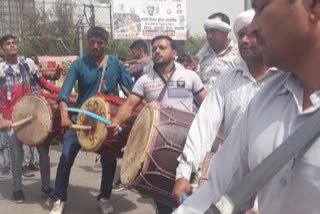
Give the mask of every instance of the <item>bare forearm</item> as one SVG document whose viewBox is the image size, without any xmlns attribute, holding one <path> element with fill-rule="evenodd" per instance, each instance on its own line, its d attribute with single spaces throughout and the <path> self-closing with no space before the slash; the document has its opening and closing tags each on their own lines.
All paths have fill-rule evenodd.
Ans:
<svg viewBox="0 0 320 214">
<path fill-rule="evenodd" d="M 114 117 L 114 121 L 115 121 L 120 125 L 128 120 L 132 114 L 132 113 L 134 109 L 129 107 L 128 103 L 124 103 L 119 109 L 119 110 L 115 118 Z"/>
<path fill-rule="evenodd" d="M 56 72 L 52 71 L 43 71 L 42 74 L 45 79 L 50 80 L 55 80 L 59 79 L 60 75 L 56 74 Z"/>
<path fill-rule="evenodd" d="M 136 107 L 141 103 L 142 99 L 142 98 L 137 96 L 133 94 L 130 94 L 127 101 L 122 105 L 121 106 L 115 118 L 114 117 L 114 121 L 120 125 L 128 120 L 131 116 Z"/>
<path fill-rule="evenodd" d="M 200 105 L 201 105 L 207 95 L 207 91 L 205 89 L 203 90 L 197 95 L 196 94 L 196 98 Z"/>
<path fill-rule="evenodd" d="M 60 115 L 61 113 L 61 117 L 62 121 L 64 119 L 69 119 L 69 115 L 67 111 L 64 109 L 68 107 L 68 104 L 64 101 L 60 101 L 59 105 Z"/>
</svg>

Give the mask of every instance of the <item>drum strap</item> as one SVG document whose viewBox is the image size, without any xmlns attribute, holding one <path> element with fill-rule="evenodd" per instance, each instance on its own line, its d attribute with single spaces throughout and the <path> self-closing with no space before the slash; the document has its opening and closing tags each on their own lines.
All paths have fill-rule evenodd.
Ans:
<svg viewBox="0 0 320 214">
<path fill-rule="evenodd" d="M 103 66 L 103 70 L 99 86 L 98 93 L 102 92 L 101 91 L 101 87 L 102 83 L 105 84 L 105 83 L 103 79 L 105 73 L 107 68 L 108 60 L 109 56 L 107 55 L 105 55 L 104 60 Z M 124 85 L 120 79 L 119 83 L 120 87 L 126 96 L 128 97 L 130 93 L 126 87 Z"/>
<path fill-rule="evenodd" d="M 320 135 L 320 131 L 319 127 L 320 121 L 320 110 L 318 110 L 312 117 L 305 121 L 303 125 L 292 134 L 266 158 L 248 174 L 236 185 L 224 195 L 219 200 L 216 204 L 212 204 L 207 213 L 214 211 L 215 214 L 230 214 L 236 213 L 248 202 L 255 196 L 257 192 L 261 190 L 291 159 L 293 161 L 292 166 L 294 168 L 295 159 L 301 158 L 310 147 L 316 142 Z"/>
<path fill-rule="evenodd" d="M 106 72 L 108 61 L 109 56 L 107 55 L 105 55 L 104 58 L 102 73 L 100 82 L 98 90 L 98 94 L 99 92 L 100 94 L 101 88 L 102 83 L 105 84 L 104 80 L 103 80 L 105 72 Z"/>
<path fill-rule="evenodd" d="M 161 102 L 163 98 L 165 93 L 166 93 L 168 86 L 175 72 L 176 68 L 175 66 L 174 66 L 171 72 L 171 74 L 168 79 L 169 80 L 165 82 L 165 86 L 164 87 L 161 91 L 157 100 L 159 103 Z M 159 73 L 157 72 L 160 77 L 161 77 Z"/>
<path fill-rule="evenodd" d="M 28 92 L 28 83 L 26 78 L 27 70 L 25 66 L 23 66 L 23 76 L 22 74 L 23 78 L 23 82 L 25 90 L 26 95 Z"/>
<path fill-rule="evenodd" d="M 118 82 L 120 87 L 124 94 L 128 97 L 130 94 L 129 90 L 126 88 L 121 79 L 120 78 L 119 82 Z"/>
</svg>

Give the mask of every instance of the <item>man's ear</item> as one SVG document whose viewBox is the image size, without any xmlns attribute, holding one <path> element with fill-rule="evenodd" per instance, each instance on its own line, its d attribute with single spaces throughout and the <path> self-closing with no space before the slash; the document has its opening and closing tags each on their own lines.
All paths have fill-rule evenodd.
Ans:
<svg viewBox="0 0 320 214">
<path fill-rule="evenodd" d="M 177 56 L 177 50 L 173 50 L 173 58 L 174 60 Z"/>
<path fill-rule="evenodd" d="M 309 16 L 309 18 L 312 23 L 316 23 L 320 21 L 320 0 L 313 0 L 311 8 L 311 12 Z"/>
</svg>

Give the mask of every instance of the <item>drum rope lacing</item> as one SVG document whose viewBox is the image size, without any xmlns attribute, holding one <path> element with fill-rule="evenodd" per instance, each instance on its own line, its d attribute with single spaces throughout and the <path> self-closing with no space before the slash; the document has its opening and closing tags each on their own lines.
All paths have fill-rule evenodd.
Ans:
<svg viewBox="0 0 320 214">
<path fill-rule="evenodd" d="M 63 134 L 64 133 L 64 129 L 60 126 L 60 120 L 55 120 L 55 119 L 60 117 L 59 106 L 59 105 L 56 100 L 58 100 L 58 96 L 57 94 L 45 93 L 41 92 L 43 93 L 38 94 L 38 96 L 43 97 L 47 100 L 46 101 L 50 106 L 52 110 L 55 110 L 51 118 L 50 119 L 54 122 L 53 127 L 59 127 L 48 131 L 49 134 L 53 134 L 56 133 L 59 135 Z M 47 137 L 46 139 L 42 141 L 42 143 L 46 143 L 51 142 L 53 138 L 51 137 Z M 76 104 L 76 101 L 70 100 L 70 103 L 74 105 Z M 77 94 L 71 94 L 70 97 L 77 97 Z M 47 99 L 52 99 L 51 101 Z M 61 139 L 62 141 L 62 138 Z"/>
</svg>

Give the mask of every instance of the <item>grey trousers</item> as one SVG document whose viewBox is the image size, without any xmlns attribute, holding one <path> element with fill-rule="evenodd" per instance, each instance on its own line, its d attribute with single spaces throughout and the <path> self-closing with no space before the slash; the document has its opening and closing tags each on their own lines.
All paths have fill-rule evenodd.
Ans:
<svg viewBox="0 0 320 214">
<path fill-rule="evenodd" d="M 23 145 L 24 154 L 23 163 L 22 161 L 22 166 L 25 166 L 34 165 L 38 163 L 39 163 L 39 155 L 36 148 L 32 146 L 32 147 L 27 145 Z"/>
<path fill-rule="evenodd" d="M 0 133 L 1 137 L 1 141 L 2 145 L 3 153 L 4 162 L 3 167 L 11 168 L 11 159 L 10 155 L 8 139 L 8 135 L 6 131 L 1 131 Z"/>
<path fill-rule="evenodd" d="M 10 150 L 12 163 L 11 164 L 12 169 L 13 187 L 13 191 L 15 192 L 19 190 L 22 190 L 22 163 L 24 155 L 23 146 L 23 145 L 17 138 L 12 128 L 8 133 L 8 139 Z M 50 187 L 50 169 L 49 148 L 49 144 L 41 144 L 37 146 L 36 145 L 39 155 L 40 172 L 41 176 L 42 188 L 47 189 Z"/>
</svg>

